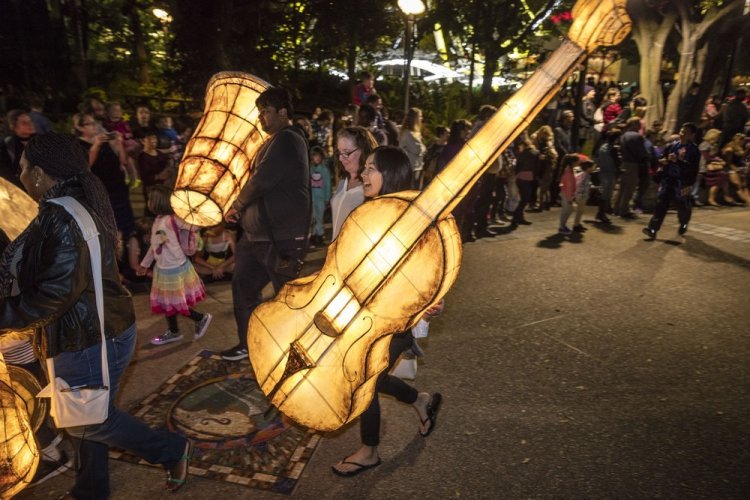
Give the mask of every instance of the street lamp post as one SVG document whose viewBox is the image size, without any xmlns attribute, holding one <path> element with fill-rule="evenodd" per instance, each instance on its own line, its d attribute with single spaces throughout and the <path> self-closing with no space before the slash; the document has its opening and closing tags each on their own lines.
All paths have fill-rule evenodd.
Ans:
<svg viewBox="0 0 750 500">
<path fill-rule="evenodd" d="M 405 117 L 409 109 L 410 69 L 414 50 L 412 44 L 413 32 L 416 16 L 421 15 L 425 10 L 425 4 L 420 0 L 398 0 L 398 5 L 406 17 L 406 22 L 404 46 L 405 73 L 404 88 L 404 111 Z"/>
</svg>

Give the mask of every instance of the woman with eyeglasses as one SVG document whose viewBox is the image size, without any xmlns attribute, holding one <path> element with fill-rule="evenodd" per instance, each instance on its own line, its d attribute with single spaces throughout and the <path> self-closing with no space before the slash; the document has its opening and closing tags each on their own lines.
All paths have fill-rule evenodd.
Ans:
<svg viewBox="0 0 750 500">
<path fill-rule="evenodd" d="M 107 133 L 99 131 L 93 115 L 85 113 L 78 113 L 73 116 L 73 131 L 87 152 L 91 170 L 103 183 L 108 194 L 115 216 L 119 239 L 128 238 L 135 228 L 134 218 L 129 196 L 129 188 L 127 183 L 123 166 L 127 161 L 122 135 L 118 132 Z"/>
<path fill-rule="evenodd" d="M 346 127 L 337 133 L 337 150 L 335 154 L 339 167 L 340 179 L 335 193 L 330 201 L 332 216 L 333 231 L 331 241 L 335 240 L 344 221 L 354 208 L 362 204 L 364 200 L 364 195 L 362 185 L 361 172 L 364 167 L 365 160 L 377 146 L 375 139 L 369 131 L 362 127 Z"/>
<path fill-rule="evenodd" d="M 391 336 L 389 347 L 389 363 L 387 368 L 378 376 L 375 393 L 369 407 L 360 415 L 360 432 L 361 446 L 353 453 L 332 466 L 332 472 L 341 477 L 350 477 L 377 466 L 382 462 L 378 451 L 381 414 L 379 404 L 379 393 L 390 395 L 400 402 L 412 405 L 420 422 L 418 432 L 423 437 L 429 436 L 435 427 L 442 398 L 441 393 L 420 392 L 401 379 L 389 373 L 402 353 L 412 348 L 415 344 L 411 328 Z M 410 189 L 412 182 L 412 167 L 410 159 L 402 149 L 391 146 L 381 146 L 365 157 L 365 165 L 361 172 L 364 196 L 368 200 L 380 196 Z M 443 311 L 443 300 L 426 311 L 425 316 L 426 321 Z"/>
</svg>

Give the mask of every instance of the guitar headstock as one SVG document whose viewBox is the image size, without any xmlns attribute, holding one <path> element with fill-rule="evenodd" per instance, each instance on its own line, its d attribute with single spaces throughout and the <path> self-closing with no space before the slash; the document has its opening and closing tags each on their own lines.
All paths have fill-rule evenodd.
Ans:
<svg viewBox="0 0 750 500">
<path fill-rule="evenodd" d="M 567 37 L 572 41 L 590 53 L 600 46 L 610 46 L 620 44 L 630 31 L 632 23 L 626 11 L 626 0 L 578 0 L 572 10 L 572 14 L 574 21 L 569 30 Z"/>
</svg>

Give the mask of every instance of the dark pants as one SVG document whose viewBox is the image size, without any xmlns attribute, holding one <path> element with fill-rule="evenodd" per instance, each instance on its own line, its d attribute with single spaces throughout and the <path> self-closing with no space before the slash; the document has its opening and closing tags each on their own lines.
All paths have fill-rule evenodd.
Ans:
<svg viewBox="0 0 750 500">
<path fill-rule="evenodd" d="M 172 432 L 154 430 L 138 419 L 116 408 L 114 404 L 121 377 L 135 350 L 136 331 L 135 324 L 120 335 L 107 341 L 107 353 L 110 376 L 110 391 L 109 412 L 107 420 L 103 424 L 67 428 L 68 433 L 74 437 L 80 450 L 80 467 L 71 494 L 77 499 L 101 500 L 109 496 L 108 450 L 109 446 L 128 450 L 152 464 L 160 464 L 168 469 L 176 465 L 182 456 L 186 445 L 186 438 Z M 54 358 L 56 376 L 65 380 L 71 386 L 102 384 L 101 368 L 101 344 L 80 351 L 64 352 Z"/>
<path fill-rule="evenodd" d="M 638 163 L 632 162 L 623 162 L 622 165 L 623 171 L 620 177 L 620 188 L 616 202 L 615 209 L 615 214 L 621 216 L 627 216 L 630 212 L 630 202 L 638 184 L 638 171 L 639 167 Z"/>
<path fill-rule="evenodd" d="M 507 178 L 503 177 L 496 177 L 490 213 L 490 217 L 504 216 L 505 212 L 505 205 L 508 194 L 506 190 L 507 182 Z"/>
<path fill-rule="evenodd" d="M 176 314 L 174 314 L 169 316 L 165 316 L 167 321 L 169 330 L 175 333 L 179 332 L 179 328 Z M 189 313 L 189 317 L 192 321 L 197 322 L 201 321 L 205 315 L 196 311 L 191 308 L 188 308 Z"/>
<path fill-rule="evenodd" d="M 524 212 L 525 208 L 530 201 L 535 190 L 535 185 L 534 181 L 526 181 L 517 179 L 516 182 L 519 192 L 520 199 L 518 205 L 513 213 L 512 222 L 517 224 L 524 220 Z"/>
<path fill-rule="evenodd" d="M 648 190 L 650 184 L 651 178 L 650 178 L 648 165 L 644 164 L 640 164 L 638 171 L 638 183 L 634 201 L 634 207 L 638 209 L 643 210 L 642 201 L 644 196 Z"/>
<path fill-rule="evenodd" d="M 474 223 L 474 213 L 476 205 L 482 185 L 482 178 L 468 191 L 466 195 L 452 211 L 461 235 L 462 241 L 466 241 L 470 239 Z"/>
<path fill-rule="evenodd" d="M 389 348 L 389 363 L 387 368 L 379 375 L 374 396 L 370 406 L 362 414 L 360 418 L 360 429 L 362 445 L 375 446 L 379 445 L 380 421 L 380 410 L 378 392 L 392 396 L 398 401 L 408 404 L 412 404 L 417 400 L 418 391 L 399 378 L 388 374 L 401 354 L 413 345 L 413 337 L 410 329 L 401 333 L 392 336 Z"/>
<path fill-rule="evenodd" d="M 489 211 L 493 198 L 493 193 L 497 183 L 497 174 L 485 173 L 481 178 L 481 184 L 478 198 L 475 205 L 474 216 L 474 222 L 476 225 L 476 231 L 481 234 L 487 230 Z"/>
<path fill-rule="evenodd" d="M 672 201 L 676 202 L 678 213 L 678 218 L 680 225 L 686 225 L 690 222 L 692 208 L 691 207 L 691 200 L 689 194 L 685 196 L 676 193 L 678 188 L 674 187 L 664 187 L 660 186 L 659 192 L 657 196 L 657 201 L 653 216 L 649 223 L 649 228 L 658 233 L 666 214 Z"/>
<path fill-rule="evenodd" d="M 232 294 L 239 344 L 243 348 L 247 349 L 247 330 L 249 320 L 254 310 L 261 302 L 261 292 L 269 282 L 273 285 L 275 293 L 279 291 L 282 285 L 292 278 L 274 272 L 275 252 L 271 242 L 251 242 L 241 236 L 236 246 L 235 266 L 232 283 Z"/>
</svg>

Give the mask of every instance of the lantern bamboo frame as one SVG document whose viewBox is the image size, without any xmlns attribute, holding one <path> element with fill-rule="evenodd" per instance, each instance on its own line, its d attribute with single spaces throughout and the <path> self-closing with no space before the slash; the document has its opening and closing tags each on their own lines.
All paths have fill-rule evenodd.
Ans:
<svg viewBox="0 0 750 500">
<path fill-rule="evenodd" d="M 40 460 L 40 456 L 27 411 L 26 403 L 13 386 L 4 359 L 0 353 L 0 498 L 10 498 L 22 490 L 32 481 Z"/>
<path fill-rule="evenodd" d="M 182 160 L 180 164 L 175 188 L 170 201 L 175 214 L 189 223 L 198 226 L 212 226 L 220 223 L 250 176 L 250 165 L 254 155 L 267 137 L 260 125 L 256 100 L 258 95 L 270 87 L 268 83 L 250 74 L 238 72 L 222 72 L 213 76 L 207 86 L 204 112 L 195 132 L 188 143 Z"/>
</svg>

